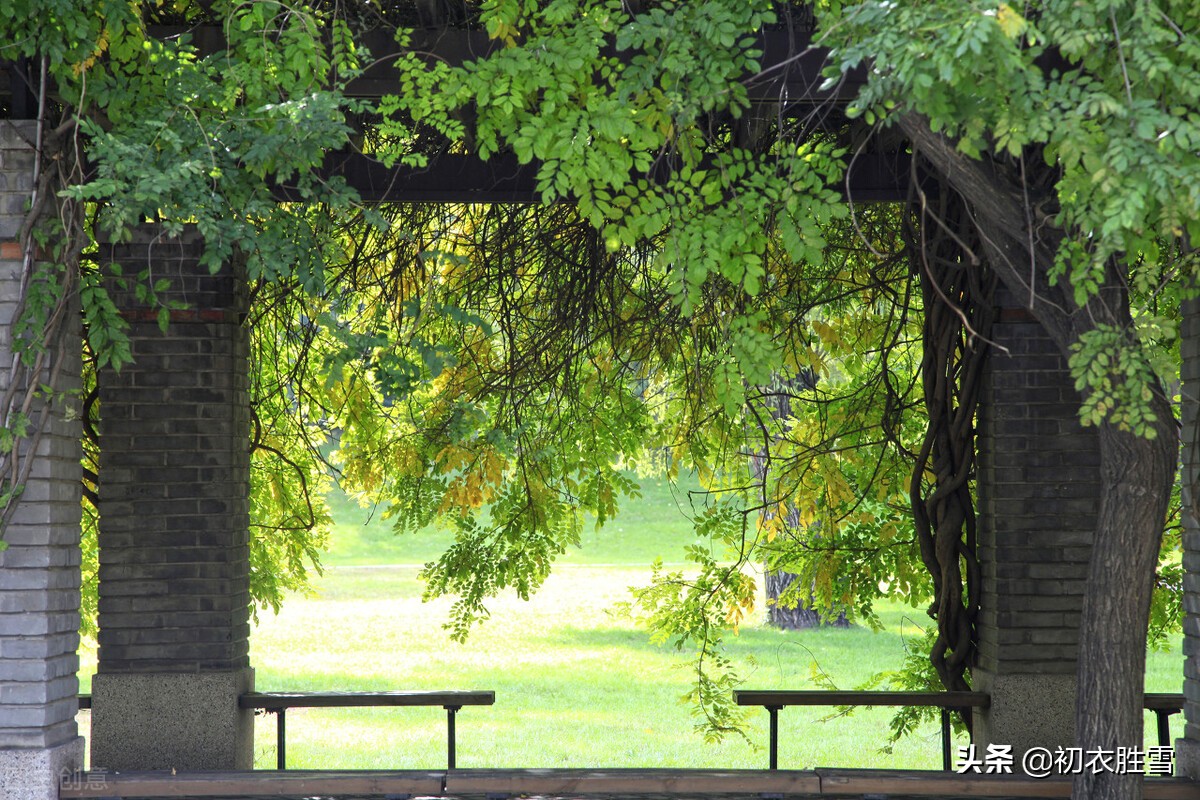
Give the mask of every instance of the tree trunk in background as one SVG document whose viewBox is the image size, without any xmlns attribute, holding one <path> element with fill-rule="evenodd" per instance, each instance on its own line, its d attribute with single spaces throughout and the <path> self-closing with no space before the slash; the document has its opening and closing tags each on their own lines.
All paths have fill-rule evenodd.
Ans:
<svg viewBox="0 0 1200 800">
<path fill-rule="evenodd" d="M 795 604 L 787 602 L 781 605 L 778 600 L 792 585 L 797 578 L 795 574 L 782 570 L 774 570 L 768 566 L 764 569 L 768 625 L 784 630 L 802 630 L 825 626 L 847 628 L 849 624 L 844 612 L 829 620 L 823 620 L 821 613 L 812 607 L 811 588 L 806 592 L 799 586 Z M 774 385 L 775 391 L 765 393 L 765 403 L 773 419 L 782 419 L 791 415 L 790 393 L 815 387 L 815 376 L 805 375 L 792 379 L 779 381 Z M 794 509 L 788 512 L 788 527 L 795 529 L 800 528 L 799 515 Z M 765 466 L 761 456 L 752 459 L 754 473 L 760 477 Z"/>
<path fill-rule="evenodd" d="M 815 610 L 805 603 L 799 603 L 794 607 L 790 608 L 776 604 L 778 599 L 782 593 L 790 587 L 796 578 L 794 574 L 782 571 L 767 570 L 765 576 L 768 614 L 766 619 L 771 626 L 784 630 L 800 630 L 826 626 L 844 628 L 849 628 L 849 622 L 843 612 L 830 621 L 823 621 L 819 612 Z"/>
</svg>

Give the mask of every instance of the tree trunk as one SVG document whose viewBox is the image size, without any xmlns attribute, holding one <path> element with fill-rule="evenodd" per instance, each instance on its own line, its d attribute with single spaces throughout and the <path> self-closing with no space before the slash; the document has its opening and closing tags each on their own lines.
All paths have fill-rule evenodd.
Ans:
<svg viewBox="0 0 1200 800">
<path fill-rule="evenodd" d="M 801 630 L 827 626 L 846 628 L 850 625 L 843 611 L 832 619 L 823 619 L 822 614 L 813 607 L 811 586 L 806 593 L 801 587 L 796 587 L 796 595 L 779 600 L 798 578 L 795 574 L 779 569 L 773 569 L 768 565 L 765 570 L 765 585 L 768 625 L 785 630 Z M 764 403 L 774 420 L 782 419 L 791 415 L 790 392 L 814 388 L 817 378 L 809 373 L 792 379 L 778 381 L 777 390 L 764 392 Z M 766 448 L 770 447 L 770 442 L 764 444 L 764 452 L 751 458 L 753 472 L 761 480 L 767 480 L 764 474 L 767 465 Z M 794 507 L 789 510 L 787 522 L 790 528 L 796 529 L 800 527 L 799 515 Z M 809 535 L 817 535 L 809 530 Z"/>
<path fill-rule="evenodd" d="M 1107 423 L 1100 425 L 1101 471 L 1099 507 L 1081 623 L 1076 712 L 1076 744 L 1086 750 L 1141 747 L 1146 631 L 1157 556 L 1176 464 L 1177 436 L 1172 408 L 1160 387 L 1154 387 L 1150 404 L 1156 418 L 1154 439 L 1141 438 Z M 1035 177 L 1024 185 L 1007 165 L 992 161 L 976 161 L 963 156 L 946 137 L 931 131 L 925 119 L 909 113 L 898 120 L 902 129 L 945 184 L 958 192 L 973 213 L 987 259 L 1010 290 L 1021 298 L 1068 358 L 1078 337 L 1103 325 L 1129 329 L 1133 323 L 1122 277 L 1113 264 L 1100 291 L 1081 307 L 1063 279 L 1052 284 L 1048 277 L 1063 232 L 1038 207 L 1039 200 L 1053 204 L 1053 180 L 1039 198 Z M 1072 795 L 1075 800 L 1138 800 L 1142 795 L 1140 774 L 1101 773 L 1076 775 Z M 1027 160 L 1027 168 L 1038 163 L 1039 155 Z"/>
<path fill-rule="evenodd" d="M 768 625 L 784 630 L 805 630 L 824 626 L 848 628 L 849 622 L 844 612 L 831 620 L 823 620 L 821 614 L 811 607 L 811 600 L 804 602 L 804 593 L 800 593 L 800 601 L 791 607 L 786 603 L 781 605 L 778 601 L 781 595 L 790 588 L 798 576 L 784 571 L 766 570 L 766 591 L 768 614 Z"/>
<path fill-rule="evenodd" d="M 1081 621 L 1076 720 L 1077 741 L 1086 750 L 1102 748 L 1111 752 L 1119 747 L 1142 748 L 1143 702 L 1147 623 L 1164 519 L 1175 468 L 1177 437 L 1172 424 L 1159 424 L 1153 441 L 1104 425 L 1100 430 L 1101 460 L 1101 498 Z M 1074 798 L 1140 798 L 1141 775 L 1091 774 L 1086 771 L 1074 778 Z M 1171 408 L 1163 402 L 1154 407 L 1161 423 L 1172 422 Z"/>
</svg>

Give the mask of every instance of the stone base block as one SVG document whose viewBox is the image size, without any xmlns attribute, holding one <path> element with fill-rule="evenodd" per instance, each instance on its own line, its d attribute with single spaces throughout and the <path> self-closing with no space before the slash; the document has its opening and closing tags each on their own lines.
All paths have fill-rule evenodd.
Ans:
<svg viewBox="0 0 1200 800">
<path fill-rule="evenodd" d="M 988 744 L 1012 745 L 1015 763 L 1019 765 L 1023 754 L 1032 747 L 1070 747 L 1074 745 L 1077 676 L 1070 674 L 1019 674 L 997 675 L 977 669 L 973 674 L 973 690 L 991 693 L 990 708 L 975 712 L 973 740 L 982 753 Z"/>
<path fill-rule="evenodd" d="M 1182 738 L 1175 741 L 1175 775 L 1200 782 L 1200 742 L 1193 739 Z"/>
<path fill-rule="evenodd" d="M 83 768 L 84 742 L 83 737 L 76 737 L 65 743 L 51 748 L 17 749 L 0 749 L 0 796 L 7 800 L 58 800 L 60 786 L 65 781 L 70 781 L 75 772 Z"/>
<path fill-rule="evenodd" d="M 238 696 L 254 689 L 253 669 L 235 671 L 195 673 L 102 673 L 94 676 L 92 686 L 91 768 L 119 771 L 152 770 L 247 770 L 253 768 L 253 711 L 238 709 Z"/>
</svg>

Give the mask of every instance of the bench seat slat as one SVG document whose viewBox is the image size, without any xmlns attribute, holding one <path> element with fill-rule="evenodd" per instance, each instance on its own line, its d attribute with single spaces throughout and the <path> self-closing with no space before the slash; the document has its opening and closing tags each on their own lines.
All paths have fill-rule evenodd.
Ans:
<svg viewBox="0 0 1200 800">
<path fill-rule="evenodd" d="M 990 701 L 989 694 L 980 692 L 904 692 L 882 691 L 838 691 L 736 690 L 733 695 L 737 705 L 754 706 L 830 706 L 853 705 L 880 706 L 925 706 L 954 708 L 963 707 L 987 707 Z"/>
<path fill-rule="evenodd" d="M 252 692 L 244 694 L 239 698 L 239 707 L 272 710 L 305 707 L 318 708 L 322 707 L 429 706 L 473 706 L 493 705 L 495 701 L 495 691 L 392 691 L 334 692 L 325 691 L 321 692 Z"/>
<path fill-rule="evenodd" d="M 1144 696 L 1144 708 L 1150 710 L 1159 710 L 1182 711 L 1184 702 L 1184 695 L 1176 693 L 1146 693 Z"/>
</svg>

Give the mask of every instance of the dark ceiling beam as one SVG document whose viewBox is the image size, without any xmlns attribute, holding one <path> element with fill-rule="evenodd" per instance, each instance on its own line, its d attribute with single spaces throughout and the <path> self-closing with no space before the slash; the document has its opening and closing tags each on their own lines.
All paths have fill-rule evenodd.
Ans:
<svg viewBox="0 0 1200 800">
<path fill-rule="evenodd" d="M 519 165 L 514 157 L 495 157 L 485 163 L 466 155 L 440 155 L 427 168 L 389 167 L 359 153 L 330 153 L 323 170 L 326 176 L 341 175 L 365 202 L 457 202 L 470 203 L 537 202 L 535 167 Z M 773 113 L 807 114 L 819 107 L 837 119 L 866 79 L 862 69 L 844 76 L 830 88 L 822 89 L 827 50 L 813 47 L 809 32 L 781 30 L 761 31 L 757 43 L 763 54 L 759 72 L 744 79 L 752 100 L 773 105 Z M 867 154 L 854 160 L 843 194 L 862 202 L 895 201 L 905 199 L 908 163 L 896 164 L 904 156 Z M 393 63 L 403 53 L 389 31 L 377 30 L 360 35 L 359 42 L 371 55 L 372 65 L 347 86 L 347 95 L 361 98 L 377 98 L 401 91 Z M 416 31 L 408 49 L 430 59 L 457 66 L 488 55 L 499 47 L 483 30 L 443 30 Z M 200 53 L 213 53 L 225 48 L 221 28 L 203 27 L 188 31 Z M 276 191 L 282 199 L 299 199 L 295 190 L 282 185 Z M 152 29 L 153 35 L 164 37 L 182 34 L 182 29 Z"/>
<path fill-rule="evenodd" d="M 526 203 L 539 201 L 535 184 L 535 167 L 518 164 L 515 158 L 498 155 L 486 162 L 470 155 L 446 154 L 435 157 L 427 167 L 387 166 L 375 158 L 356 152 L 337 151 L 328 153 L 324 164 L 319 171 L 324 178 L 339 176 L 368 204 L 437 202 L 442 203 Z M 285 183 L 276 186 L 275 193 L 282 201 L 303 201 L 293 185 Z"/>
<path fill-rule="evenodd" d="M 851 72 L 830 89 L 820 89 L 826 80 L 822 74 L 828 55 L 828 49 L 812 46 L 810 33 L 773 29 L 759 32 L 756 45 L 763 53 L 759 72 L 744 79 L 752 101 L 806 105 L 830 103 L 843 106 L 853 99 L 865 81 L 866 73 L 861 69 Z M 422 54 L 427 58 L 456 66 L 486 56 L 499 48 L 482 30 L 417 31 L 408 50 Z M 363 35 L 359 41 L 372 53 L 373 65 L 347 86 L 347 94 L 357 97 L 372 98 L 398 93 L 400 88 L 394 70 L 394 62 L 402 52 L 390 35 L 382 30 Z"/>
<path fill-rule="evenodd" d="M 388 167 L 359 153 L 330 152 L 322 171 L 327 178 L 340 174 L 365 202 L 459 202 L 466 203 L 539 202 L 534 166 L 520 166 L 514 157 L 495 157 L 486 163 L 468 155 L 441 155 L 428 168 Z M 813 47 L 807 31 L 770 30 L 759 33 L 757 45 L 763 52 L 760 71 L 744 79 L 752 100 L 772 105 L 771 114 L 825 116 L 840 120 L 846 104 L 857 94 L 866 76 L 861 70 L 846 75 L 830 88 L 822 89 L 827 50 Z M 842 193 L 859 202 L 902 201 L 906 194 L 908 163 L 904 154 L 862 154 L 855 158 Z M 380 30 L 363 34 L 359 42 L 371 53 L 372 65 L 348 86 L 348 95 L 362 98 L 377 98 L 401 90 L 393 64 L 402 52 L 389 32 Z M 448 29 L 416 32 L 409 49 L 431 59 L 457 65 L 491 54 L 498 46 L 482 31 Z M 187 34 L 200 54 L 217 53 L 226 47 L 222 28 L 214 25 L 191 28 L 151 27 L 150 35 L 164 39 Z M 281 185 L 274 191 L 283 200 L 301 200 L 293 186 Z M 14 95 L 8 114 L 15 119 L 29 113 Z M 21 83 L 14 64 L 7 74 L 10 85 Z"/>
<path fill-rule="evenodd" d="M 861 69 L 846 74 L 833 88 L 822 90 L 825 79 L 822 74 L 828 54 L 828 49 L 813 46 L 809 32 L 772 29 L 759 32 L 755 46 L 763 53 L 759 72 L 744 79 L 753 101 L 807 105 L 831 103 L 842 107 L 855 96 L 865 80 L 865 71 Z M 444 29 L 416 31 L 407 50 L 415 52 L 432 61 L 436 60 L 455 66 L 481 58 L 500 48 L 483 30 Z M 380 29 L 361 34 L 357 42 L 369 51 L 372 63 L 361 76 L 351 81 L 346 91 L 350 97 L 375 98 L 399 93 L 400 85 L 394 69 L 394 62 L 403 52 L 389 31 Z M 152 26 L 148 32 L 154 37 L 164 39 L 187 34 L 201 55 L 217 52 L 225 48 L 223 30 L 216 26 L 198 26 L 193 28 Z"/>
<path fill-rule="evenodd" d="M 515 157 L 499 155 L 485 162 L 471 155 L 443 154 L 422 168 L 400 166 L 388 167 L 376 159 L 354 152 L 339 151 L 329 154 L 320 172 L 326 177 L 340 176 L 357 192 L 364 203 L 373 204 L 388 202 L 405 203 L 433 202 L 456 203 L 531 203 L 542 201 L 536 186 L 536 165 L 520 165 Z M 851 161 L 845 185 L 837 187 L 843 196 L 858 203 L 897 202 L 906 200 L 910 160 L 907 154 L 862 153 Z M 274 189 L 280 200 L 299 201 L 303 199 L 293 185 L 283 184 Z"/>
<path fill-rule="evenodd" d="M 366 202 L 458 202 L 481 203 L 538 201 L 534 167 L 519 165 L 514 157 L 496 157 L 485 163 L 466 155 L 441 155 L 426 168 L 388 167 L 359 153 L 330 153 L 323 170 L 326 176 L 342 175 Z M 744 79 L 752 100 L 772 106 L 770 114 L 826 116 L 840 120 L 845 106 L 859 91 L 866 75 L 862 70 L 846 75 L 830 88 L 822 89 L 827 50 L 813 47 L 809 32 L 779 29 L 760 32 L 756 46 L 763 51 L 760 71 Z M 445 29 L 416 31 L 408 49 L 431 61 L 459 65 L 487 56 L 499 47 L 484 31 Z M 394 65 L 402 51 L 389 31 L 377 30 L 361 34 L 358 42 L 370 52 L 371 66 L 347 85 L 348 96 L 371 99 L 401 91 Z M 896 169 L 896 156 L 860 155 L 849 175 L 849 196 L 864 202 L 899 200 L 906 194 L 907 164 Z M 180 28 L 151 28 L 151 34 L 162 39 L 187 33 L 201 54 L 217 52 L 226 46 L 221 28 L 208 26 L 187 30 Z M 282 199 L 299 199 L 294 189 L 283 186 L 276 189 Z"/>
<path fill-rule="evenodd" d="M 37 79 L 27 58 L 22 57 L 14 61 L 0 61 L 0 107 L 4 108 L 0 116 L 9 119 L 35 119 L 38 111 Z"/>
</svg>

